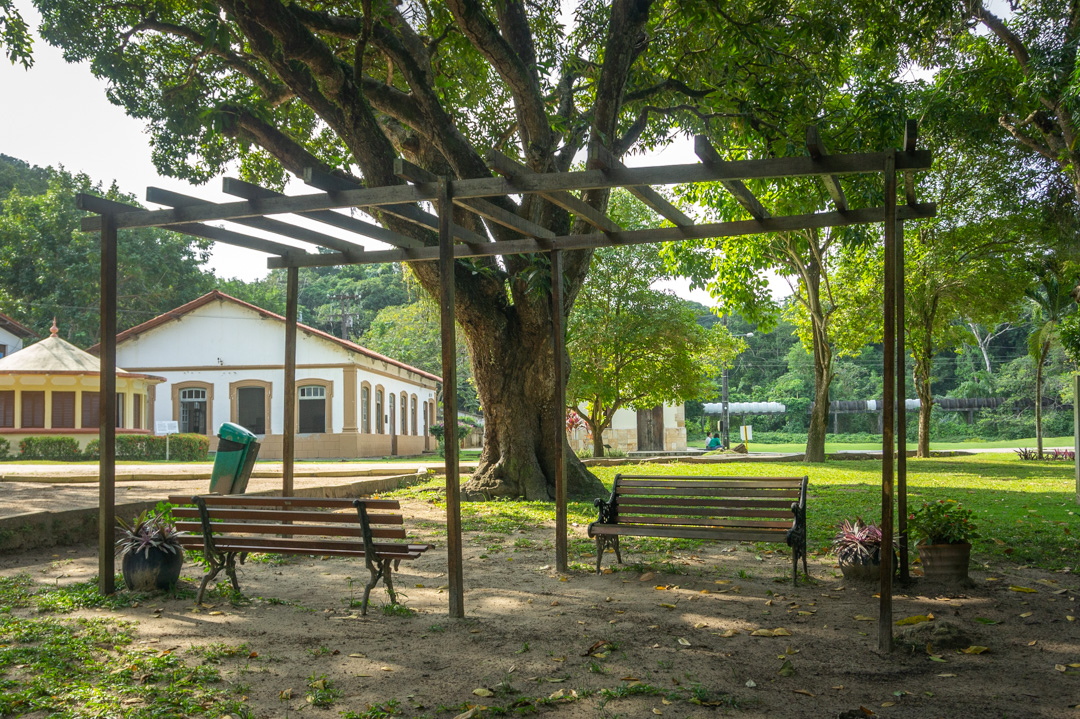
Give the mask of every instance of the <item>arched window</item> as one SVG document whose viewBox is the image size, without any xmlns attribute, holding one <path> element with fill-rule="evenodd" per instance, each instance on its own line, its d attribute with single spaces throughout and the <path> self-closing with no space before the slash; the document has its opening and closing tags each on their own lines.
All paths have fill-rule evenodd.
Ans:
<svg viewBox="0 0 1080 719">
<path fill-rule="evenodd" d="M 410 408 L 411 428 L 411 433 L 414 437 L 418 434 L 417 427 L 417 399 L 416 395 L 412 395 L 410 399 L 411 404 Z"/>
<path fill-rule="evenodd" d="M 214 384 L 198 381 L 189 381 L 172 384 L 173 420 L 178 421 L 180 433 L 195 433 L 209 436 L 213 429 Z M 88 405 L 95 402 L 88 403 L 88 393 L 84 392 L 82 400 L 84 427 L 86 427 Z M 89 410 L 95 417 L 94 421 L 96 426 L 97 409 L 96 405 Z"/>
<path fill-rule="evenodd" d="M 361 432 L 366 434 L 371 432 L 370 411 L 370 387 L 363 385 L 361 389 Z"/>
<path fill-rule="evenodd" d="M 384 434 L 384 391 L 381 387 L 377 387 L 375 394 L 375 421 L 376 433 L 380 434 Z"/>
<path fill-rule="evenodd" d="M 327 394 L 326 387 L 321 385 L 306 385 L 298 387 L 299 416 L 298 432 L 302 434 L 311 433 L 325 433 L 327 429 Z"/>
<path fill-rule="evenodd" d="M 405 393 L 401 393 L 400 398 L 400 430 L 402 435 L 408 435 L 408 398 Z"/>
</svg>

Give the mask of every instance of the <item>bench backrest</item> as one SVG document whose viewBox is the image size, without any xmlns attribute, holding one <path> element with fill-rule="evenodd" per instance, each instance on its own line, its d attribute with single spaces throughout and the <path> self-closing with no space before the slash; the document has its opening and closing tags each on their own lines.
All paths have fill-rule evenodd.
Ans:
<svg viewBox="0 0 1080 719">
<path fill-rule="evenodd" d="M 255 497 L 247 495 L 203 495 L 198 497 L 178 495 L 169 497 L 169 502 L 178 506 L 172 510 L 177 529 L 189 533 L 180 540 L 185 547 L 198 549 L 204 546 L 204 533 L 200 509 L 195 504 L 201 500 L 210 520 L 214 545 L 218 551 L 238 551 L 325 554 L 355 554 L 364 549 L 364 533 L 357 502 L 366 514 L 373 549 L 380 554 L 407 550 L 407 546 L 392 542 L 407 538 L 401 514 L 393 512 L 401 508 L 397 500 L 311 498 L 307 497 Z"/>
<path fill-rule="evenodd" d="M 788 529 L 792 524 L 792 503 L 804 506 L 808 477 L 739 477 L 628 475 L 618 474 L 615 479 L 612 495 L 614 515 L 610 520 L 620 524 L 639 524 L 707 527 L 721 525 L 729 527 L 753 527 L 765 529 Z"/>
</svg>

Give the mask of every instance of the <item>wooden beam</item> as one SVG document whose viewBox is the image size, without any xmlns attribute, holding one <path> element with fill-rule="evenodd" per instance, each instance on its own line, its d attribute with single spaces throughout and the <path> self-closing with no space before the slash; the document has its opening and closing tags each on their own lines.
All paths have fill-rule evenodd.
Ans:
<svg viewBox="0 0 1080 719">
<path fill-rule="evenodd" d="M 411 247 L 420 244 L 416 240 L 386 229 L 379 225 L 367 222 L 330 210 L 316 210 L 304 212 L 291 213 L 369 238 L 399 247 Z M 241 180 L 225 177 L 223 181 L 223 192 L 254 201 L 261 201 L 278 198 L 288 198 L 284 194 Z"/>
<path fill-rule="evenodd" d="M 282 452 L 283 474 L 282 496 L 288 497 L 294 495 L 294 472 L 297 404 L 296 395 L 296 357 L 298 310 L 298 268 L 290 267 L 287 272 L 286 297 L 283 416 L 283 447 Z"/>
<path fill-rule="evenodd" d="M 909 567 L 907 521 L 907 442 L 906 386 L 905 287 L 905 249 L 904 220 L 896 220 L 895 276 L 896 280 L 895 301 L 895 330 L 896 358 L 895 362 L 896 390 L 896 436 L 897 453 L 896 476 L 897 511 L 900 570 L 900 582 L 905 583 L 910 580 Z"/>
<path fill-rule="evenodd" d="M 550 239 L 556 237 L 553 232 L 489 201 L 481 198 L 469 199 L 454 199 L 455 205 L 464 207 L 487 220 L 519 232 L 528 237 Z M 437 182 L 439 178 L 432 173 L 402 158 L 397 158 L 395 162 L 395 175 L 416 184 Z"/>
<path fill-rule="evenodd" d="M 843 213 L 821 213 L 776 217 L 764 220 L 745 220 L 719 223 L 699 224 L 683 228 L 662 228 L 620 232 L 615 236 L 594 233 L 561 236 L 542 244 L 533 239 L 502 241 L 479 246 L 459 245 L 454 248 L 455 257 L 459 258 L 532 253 L 554 249 L 569 250 L 678 241 L 688 239 L 715 238 L 836 226 L 849 226 L 882 222 L 884 218 L 884 207 L 853 210 Z M 436 248 L 427 247 L 416 250 L 369 251 L 353 264 L 436 260 L 439 256 Z M 349 263 L 338 252 L 298 258 L 268 259 L 268 268 L 278 268 L 293 266 L 332 266 Z M 903 219 L 918 219 L 936 216 L 936 204 L 927 203 L 897 208 L 897 217 Z"/>
<path fill-rule="evenodd" d="M 895 150 L 888 150 L 886 154 L 884 170 L 885 178 L 883 334 L 883 406 L 881 505 L 881 517 L 882 547 L 889 548 L 893 547 L 894 525 L 893 517 L 894 507 L 894 424 L 896 396 L 895 391 L 895 306 L 896 290 L 895 271 L 897 215 L 897 192 L 895 162 Z M 880 558 L 880 588 L 879 593 L 878 642 L 879 652 L 885 654 L 893 651 L 892 617 L 892 590 L 893 556 L 891 551 L 882 551 Z"/>
<path fill-rule="evenodd" d="M 908 119 L 905 124 L 904 145 L 904 152 L 910 154 L 915 153 L 917 148 L 918 132 L 918 124 L 916 119 Z M 914 181 L 914 171 L 904 171 L 904 182 L 906 201 L 908 205 L 915 204 L 917 200 Z"/>
<path fill-rule="evenodd" d="M 552 408 L 553 434 L 551 441 L 554 453 L 555 489 L 555 524 L 556 570 L 560 572 L 568 572 L 567 499 L 565 470 L 566 428 L 566 396 L 564 359 L 565 349 L 563 272 L 562 251 L 554 250 L 550 254 L 553 369 L 554 391 L 554 404 Z"/>
<path fill-rule="evenodd" d="M 385 204 L 378 207 L 380 211 L 433 231 L 439 231 L 439 219 L 412 204 L 402 203 L 398 204 Z M 305 183 L 333 194 L 363 189 L 360 185 L 314 168 L 309 167 L 304 169 L 304 179 Z M 453 236 L 465 242 L 482 244 L 490 242 L 490 239 L 452 223 Z M 434 185 L 425 185 L 425 191 L 434 192 Z M 424 244 L 414 240 L 410 247 L 420 247 Z"/>
<path fill-rule="evenodd" d="M 840 183 L 839 177 L 835 175 L 822 175 L 822 180 L 833 202 L 835 208 L 839 213 L 849 210 L 847 201 Z M 809 125 L 806 130 L 806 146 L 811 159 L 820 160 L 828 155 L 816 125 Z"/>
<path fill-rule="evenodd" d="M 309 254 L 300 248 L 235 232 L 222 228 L 196 223 L 183 223 L 175 225 L 169 225 L 167 229 L 192 236 L 199 237 L 273 255 L 297 257 Z M 80 209 L 101 214 L 115 214 L 120 207 L 126 215 L 131 212 L 148 212 L 136 207 L 98 197 L 94 195 L 79 193 L 76 197 L 76 207 Z M 83 219 L 84 230 L 87 225 L 86 220 L 94 220 L 94 229 L 84 231 L 96 231 L 100 226 L 98 217 Z"/>
<path fill-rule="evenodd" d="M 455 314 L 455 261 L 451 219 L 453 208 L 451 183 L 445 179 L 438 181 L 439 245 L 439 261 L 441 336 L 443 396 L 445 474 L 447 518 L 447 548 L 449 604 L 449 616 L 456 618 L 464 618 L 463 587 L 463 557 L 460 506 L 459 450 L 457 432 L 456 364 L 457 356 Z"/>
<path fill-rule="evenodd" d="M 623 231 L 620 227 L 604 214 L 568 192 L 561 190 L 557 191 L 540 191 L 539 194 L 551 202 L 576 215 L 596 228 L 608 233 L 617 233 Z M 531 169 L 513 160 L 502 153 L 492 149 L 487 156 L 487 164 L 495 171 L 509 178 L 512 184 L 517 186 L 521 178 L 537 175 Z"/>
<path fill-rule="evenodd" d="M 756 219 L 766 219 L 772 216 L 741 180 L 720 180 L 722 186 Z M 728 164 L 719 154 L 705 136 L 700 135 L 695 137 L 695 152 L 704 164 L 716 168 L 723 168 Z"/>
<path fill-rule="evenodd" d="M 689 226 L 694 224 L 693 220 L 649 185 L 625 186 L 627 191 L 676 226 Z M 624 164 L 605 147 L 598 142 L 592 142 L 593 160 L 600 165 L 603 171 L 608 172 L 618 169 L 626 169 Z"/>
<path fill-rule="evenodd" d="M 106 596 L 115 592 L 115 499 L 116 447 L 115 438 L 117 409 L 116 404 L 117 273 L 117 231 L 111 215 L 104 214 L 100 237 L 100 306 L 99 399 L 99 534 L 98 580 L 100 593 Z"/>
<path fill-rule="evenodd" d="M 335 237 L 267 217 L 251 217 L 234 219 L 233 222 L 330 249 L 339 251 L 348 256 L 358 255 L 364 251 L 363 246 Z M 155 187 L 148 187 L 146 193 L 146 201 L 176 207 L 182 207 L 213 204 L 211 202 L 179 193 Z"/>
<path fill-rule="evenodd" d="M 513 181 L 499 177 L 455 181 L 455 198 L 469 198 L 558 191 L 573 191 L 610 188 L 628 185 L 660 185 L 729 180 L 789 178 L 830 174 L 879 173 L 884 161 L 884 153 L 865 153 L 848 155 L 830 155 L 817 162 L 808 156 L 727 162 L 722 168 L 701 163 L 605 171 L 597 170 L 516 176 Z M 323 193 L 267 199 L 255 206 L 247 202 L 223 203 L 211 206 L 152 211 L 139 210 L 116 215 L 117 228 L 161 226 L 263 215 L 286 214 L 347 207 L 368 207 L 435 200 L 434 190 L 414 185 L 396 185 L 387 187 L 366 188 L 337 193 Z M 933 155 L 928 151 L 896 154 L 897 170 L 930 170 Z M 100 231 L 99 217 L 86 217 L 80 226 L 83 231 Z"/>
</svg>

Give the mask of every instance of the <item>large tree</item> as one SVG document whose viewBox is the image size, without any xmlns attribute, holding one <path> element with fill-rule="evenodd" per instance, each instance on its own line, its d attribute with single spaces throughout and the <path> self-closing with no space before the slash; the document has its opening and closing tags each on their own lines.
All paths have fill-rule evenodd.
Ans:
<svg viewBox="0 0 1080 719">
<path fill-rule="evenodd" d="M 164 173 L 203 182 L 237 160 L 245 177 L 278 185 L 309 165 L 370 187 L 399 184 L 393 161 L 400 155 L 436 174 L 468 179 L 490 175 L 483 156 L 491 148 L 505 151 L 538 172 L 568 171 L 589 141 L 600 142 L 616 155 L 663 142 L 685 117 L 729 117 L 741 122 L 760 103 L 784 104 L 805 85 L 819 82 L 817 55 L 831 55 L 838 28 L 823 17 L 846 6 L 820 0 L 723 8 L 710 0 L 581 2 L 573 7 L 573 26 L 563 26 L 562 4 L 504 0 L 330 1 L 231 0 L 191 3 L 178 0 L 132 0 L 121 3 L 79 0 L 34 0 L 44 17 L 43 38 L 62 47 L 70 61 L 89 61 L 95 74 L 108 80 L 110 98 L 150 126 L 156 165 Z M 555 452 L 546 429 L 562 419 L 563 405 L 553 394 L 550 303 L 543 257 L 516 256 L 456 262 L 456 316 L 466 338 L 485 418 L 484 452 L 466 494 L 542 498 L 553 497 Z M 559 234 L 590 230 L 553 204 L 532 194 L 519 203 L 507 196 L 492 201 Z M 592 254 L 578 251 L 565 259 L 566 313 L 578 293 Z M 571 496 L 596 496 L 602 485 L 571 456 L 566 477 Z M 437 241 L 431 231 L 378 212 L 379 223 L 431 245 Z M 410 267 L 425 290 L 435 295 L 439 286 L 438 263 L 422 262 Z M 603 210 L 609 193 L 592 190 L 582 199 Z M 458 213 L 457 222 L 483 234 L 485 229 L 477 218 Z M 513 239 L 515 233 L 495 225 L 486 229 L 497 239 Z"/>
</svg>

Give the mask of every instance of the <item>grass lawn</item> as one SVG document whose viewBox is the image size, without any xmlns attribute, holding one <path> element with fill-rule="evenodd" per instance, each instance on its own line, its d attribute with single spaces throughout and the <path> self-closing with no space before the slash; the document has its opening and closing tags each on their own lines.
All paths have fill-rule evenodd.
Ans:
<svg viewBox="0 0 1080 719">
<path fill-rule="evenodd" d="M 1072 464 L 1025 462 L 1010 454 L 982 454 L 974 456 L 908 460 L 908 507 L 913 510 L 923 502 L 953 499 L 974 510 L 981 537 L 974 542 L 974 553 L 979 561 L 993 563 L 1004 561 L 1050 569 L 1076 567 L 1080 543 L 1080 505 L 1076 503 Z M 609 488 L 617 471 L 653 474 L 790 476 L 809 475 L 808 506 L 810 551 L 826 552 L 837 524 L 844 518 L 880 519 L 880 461 L 840 460 L 820 464 L 772 463 L 727 464 L 720 468 L 711 465 L 683 464 L 592 468 Z M 462 504 L 463 527 L 467 530 L 509 534 L 522 527 L 553 520 L 553 505 L 543 502 L 492 501 Z M 672 549 L 696 546 L 691 540 L 627 539 L 624 544 L 641 552 L 655 551 L 659 556 Z M 397 497 L 441 501 L 441 478 L 392 493 Z M 571 502 L 568 508 L 569 521 L 583 527 L 597 517 L 591 502 Z M 572 554 L 583 555 L 590 551 L 591 541 L 577 537 L 571 541 Z"/>
<path fill-rule="evenodd" d="M 1036 441 L 1034 437 L 1015 440 L 969 440 L 948 442 L 944 441 L 931 441 L 931 450 L 971 449 L 1036 447 Z M 801 453 L 805 451 L 805 442 L 793 443 L 767 444 L 760 442 L 750 442 L 750 450 L 756 452 L 782 452 Z M 873 443 L 861 442 L 843 442 L 827 441 L 825 445 L 826 454 L 847 450 L 881 450 L 880 442 Z M 1063 437 L 1044 437 L 1044 448 L 1057 447 L 1072 448 L 1074 440 L 1070 435 Z M 687 444 L 695 447 L 704 448 L 703 440 Z M 915 443 L 909 442 L 909 449 L 915 449 Z"/>
</svg>

